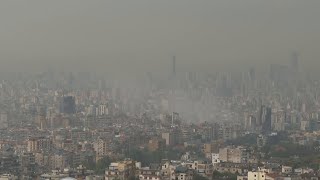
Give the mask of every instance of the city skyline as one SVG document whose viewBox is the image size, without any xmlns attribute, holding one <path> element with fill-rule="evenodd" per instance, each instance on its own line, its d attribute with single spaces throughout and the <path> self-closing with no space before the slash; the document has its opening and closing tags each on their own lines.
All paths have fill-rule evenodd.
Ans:
<svg viewBox="0 0 320 180">
<path fill-rule="evenodd" d="M 96 0 L 58 0 L 52 1 L 30 0 L 26 1 L 12 0 L 2 0 L 0 6 L 0 180 L 61 180 L 65 179 L 90 180 L 282 180 L 320 180 L 320 74 L 318 68 L 320 64 L 320 22 L 320 1 L 284 0 L 197 0 L 128 0 L 118 1 Z"/>
<path fill-rule="evenodd" d="M 320 45 L 320 40 L 318 34 L 320 27 L 318 22 L 320 2 L 314 1 L 287 0 L 283 1 L 261 1 L 245 0 L 237 2 L 227 1 L 206 1 L 194 2 L 189 0 L 185 1 L 164 1 L 158 2 L 139 0 L 134 2 L 128 1 L 118 2 L 96 1 L 71 1 L 63 2 L 64 6 L 60 6 L 61 1 L 48 2 L 40 1 L 21 2 L 17 1 L 1 1 L 0 23 L 2 22 L 0 50 L 2 65 L 0 71 L 44 71 L 48 66 L 69 71 L 88 71 L 109 72 L 113 74 L 127 73 L 127 76 L 134 75 L 138 72 L 145 71 L 152 71 L 159 74 L 168 68 L 172 55 L 176 55 L 180 70 L 187 71 L 211 71 L 220 70 L 243 71 L 248 65 L 262 69 L 272 63 L 286 64 L 290 61 L 292 52 L 297 51 L 302 59 L 301 66 L 309 72 L 317 73 L 320 56 L 317 49 Z"/>
</svg>

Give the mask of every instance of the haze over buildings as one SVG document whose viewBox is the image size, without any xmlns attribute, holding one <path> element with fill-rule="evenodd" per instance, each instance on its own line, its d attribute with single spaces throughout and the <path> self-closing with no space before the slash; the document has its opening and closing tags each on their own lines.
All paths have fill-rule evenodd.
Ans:
<svg viewBox="0 0 320 180">
<path fill-rule="evenodd" d="M 2 0 L 0 7 L 0 180 L 60 179 L 113 180 L 204 180 L 216 179 L 261 180 L 282 179 L 288 180 L 303 179 L 320 180 L 320 82 L 319 78 L 320 16 L 320 1 L 284 0 L 207 0 L 160 0 L 156 1 L 144 0 L 109 1 L 105 0 L 29 1 Z"/>
<path fill-rule="evenodd" d="M 318 22 L 320 1 L 282 0 L 259 1 L 251 0 L 231 1 L 227 0 L 209 1 L 180 0 L 172 1 L 168 0 L 154 1 L 145 0 L 105 1 L 68 0 L 46 1 L 33 0 L 27 1 L 14 1 L 0 1 L 0 20 L 1 24 L 0 37 L 1 71 L 41 71 L 49 66 L 59 69 L 78 71 L 94 71 L 114 73 L 125 75 L 132 74 L 136 75 L 152 71 L 159 74 L 168 69 L 171 57 L 175 54 L 179 60 L 179 70 L 211 71 L 225 69 L 238 70 L 250 65 L 262 69 L 271 63 L 285 63 L 290 61 L 292 51 L 298 51 L 303 62 L 300 64 L 316 72 L 320 57 L 318 49 L 320 45 L 320 26 Z"/>
</svg>

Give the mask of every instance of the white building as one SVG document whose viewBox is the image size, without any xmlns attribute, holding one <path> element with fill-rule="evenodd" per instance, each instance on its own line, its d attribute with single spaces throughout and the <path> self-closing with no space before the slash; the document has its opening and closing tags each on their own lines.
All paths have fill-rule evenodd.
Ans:
<svg viewBox="0 0 320 180">
<path fill-rule="evenodd" d="M 107 105 L 103 104 L 101 105 L 99 105 L 98 112 L 98 114 L 99 116 L 108 115 L 108 110 Z"/>
<path fill-rule="evenodd" d="M 265 180 L 266 178 L 266 173 L 262 171 L 258 171 L 256 172 L 249 171 L 248 174 L 248 180 Z"/>
<path fill-rule="evenodd" d="M 213 153 L 212 154 L 212 164 L 215 164 L 220 163 L 220 159 L 219 154 Z"/>
<path fill-rule="evenodd" d="M 1 175 L 0 176 L 0 180 L 18 180 L 18 177 L 15 176 L 10 174 L 3 174 Z"/>
<path fill-rule="evenodd" d="M 282 171 L 280 172 L 287 174 L 293 173 L 292 172 L 292 167 L 288 166 L 282 166 Z"/>
</svg>

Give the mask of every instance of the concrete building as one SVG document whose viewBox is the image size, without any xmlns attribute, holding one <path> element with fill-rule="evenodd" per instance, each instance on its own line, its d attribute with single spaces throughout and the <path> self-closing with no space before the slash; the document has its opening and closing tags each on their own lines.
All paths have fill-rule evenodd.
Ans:
<svg viewBox="0 0 320 180">
<path fill-rule="evenodd" d="M 248 180 L 266 180 L 266 173 L 262 171 L 259 171 L 255 172 L 249 171 L 248 174 Z"/>
<path fill-rule="evenodd" d="M 162 138 L 165 139 L 166 144 L 167 146 L 171 146 L 175 144 L 175 138 L 173 134 L 174 133 L 167 132 L 166 133 L 162 133 Z"/>
<path fill-rule="evenodd" d="M 212 164 L 215 164 L 220 163 L 220 158 L 218 153 L 212 153 Z"/>
<path fill-rule="evenodd" d="M 4 174 L 0 175 L 0 180 L 18 180 L 18 177 L 11 174 Z"/>
<path fill-rule="evenodd" d="M 69 163 L 67 154 L 66 154 L 63 152 L 57 152 L 51 156 L 50 159 L 51 162 L 50 163 L 51 169 L 57 169 L 62 170 L 67 167 L 67 166 Z"/>
<path fill-rule="evenodd" d="M 99 105 L 98 110 L 98 115 L 101 116 L 108 115 L 109 114 L 108 110 L 107 105 L 103 104 L 101 105 Z"/>
<path fill-rule="evenodd" d="M 68 175 L 60 172 L 56 170 L 54 170 L 50 173 L 47 173 L 43 174 L 40 176 L 40 180 L 48 180 L 46 179 L 55 180 L 61 180 L 65 179 L 69 176 Z M 67 178 L 69 179 L 70 179 L 72 178 Z"/>
<path fill-rule="evenodd" d="M 42 152 L 33 153 L 35 154 L 35 161 L 39 166 L 48 167 L 49 167 L 50 161 L 51 160 L 50 155 L 49 153 Z"/>
<path fill-rule="evenodd" d="M 35 175 L 36 169 L 35 155 L 33 153 L 27 152 L 25 153 L 24 153 L 19 157 L 21 168 L 21 173 L 28 177 L 31 177 Z"/>
<path fill-rule="evenodd" d="M 93 146 L 94 148 L 95 153 L 96 151 L 96 156 L 97 160 L 101 159 L 103 157 L 108 155 L 108 141 L 105 139 L 99 138 L 96 142 L 95 141 Z"/>
<path fill-rule="evenodd" d="M 51 150 L 52 146 L 52 140 L 48 138 L 42 137 L 32 137 L 34 138 L 29 138 L 27 141 L 27 151 L 30 152 L 36 152 L 44 150 L 48 150 L 47 151 Z"/>
<path fill-rule="evenodd" d="M 281 172 L 285 174 L 289 174 L 293 172 L 293 168 L 289 166 L 282 166 L 281 171 Z"/>
<path fill-rule="evenodd" d="M 19 171 L 19 160 L 17 156 L 15 154 L 13 149 L 9 147 L 4 147 L 6 148 L 2 148 L 0 152 L 0 174 L 6 173 L 13 174 L 17 174 Z"/>
<path fill-rule="evenodd" d="M 211 162 L 203 161 L 193 161 L 195 162 L 190 162 L 189 164 L 189 162 L 185 164 L 188 169 L 192 169 L 193 170 L 198 174 L 204 176 L 210 177 L 212 175 L 213 171 L 213 164 Z"/>
<path fill-rule="evenodd" d="M 272 130 L 275 131 L 283 131 L 285 130 L 285 126 L 284 126 L 286 114 L 285 113 L 283 110 L 278 110 L 280 111 L 273 111 L 272 114 Z"/>
<path fill-rule="evenodd" d="M 105 180 L 117 180 L 115 179 L 122 180 L 126 180 L 130 177 L 134 177 L 135 175 L 135 162 L 131 160 L 124 160 L 126 161 L 115 162 L 111 163 L 109 167 L 105 172 Z"/>
<path fill-rule="evenodd" d="M 267 137 L 263 135 L 260 134 L 257 138 L 257 147 L 260 148 L 261 148 L 266 145 L 267 139 Z"/>
<path fill-rule="evenodd" d="M 43 130 L 49 127 L 49 124 L 51 127 L 51 122 L 49 123 L 46 118 L 46 115 L 44 114 L 38 114 L 35 118 L 35 123 L 39 129 Z"/>
<path fill-rule="evenodd" d="M 60 113 L 70 114 L 74 114 L 76 112 L 76 108 L 75 99 L 73 96 L 65 96 L 67 97 L 62 97 L 60 104 Z"/>
<path fill-rule="evenodd" d="M 234 147 L 224 147 L 226 148 L 221 148 L 219 151 L 219 156 L 221 161 L 223 162 L 240 163 L 244 163 L 246 162 L 248 158 L 248 154 L 246 153 L 244 148 L 240 147 L 232 148 Z"/>
<path fill-rule="evenodd" d="M 175 169 L 171 179 L 186 180 L 192 180 L 194 175 L 194 172 L 186 167 L 182 166 L 177 166 Z"/>
<path fill-rule="evenodd" d="M 210 153 L 210 154 L 214 152 L 214 147 L 215 149 L 214 144 L 209 143 L 205 143 L 204 145 L 203 143 L 202 152 L 206 154 Z"/>
<path fill-rule="evenodd" d="M 137 170 L 137 175 L 139 179 L 140 180 L 161 180 L 161 172 L 162 171 L 153 169 L 147 168 L 141 168 Z"/>
</svg>

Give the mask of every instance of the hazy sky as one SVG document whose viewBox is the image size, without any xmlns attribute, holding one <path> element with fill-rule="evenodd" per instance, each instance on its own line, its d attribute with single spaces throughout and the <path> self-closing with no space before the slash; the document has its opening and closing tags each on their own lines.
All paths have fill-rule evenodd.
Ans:
<svg viewBox="0 0 320 180">
<path fill-rule="evenodd" d="M 129 72 L 154 71 L 167 73 L 169 69 L 171 56 L 177 55 L 178 70 L 215 70 L 223 68 L 242 68 L 249 64 L 265 66 L 272 62 L 288 63 L 290 57 L 290 53 L 295 50 L 299 52 L 304 65 L 316 70 L 320 64 L 320 0 L 50 0 L 0 0 L 0 7 L 0 70 L 37 70 L 49 66 L 69 68 L 85 71 L 125 71 Z"/>
</svg>

